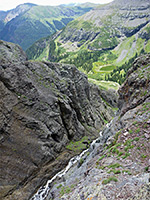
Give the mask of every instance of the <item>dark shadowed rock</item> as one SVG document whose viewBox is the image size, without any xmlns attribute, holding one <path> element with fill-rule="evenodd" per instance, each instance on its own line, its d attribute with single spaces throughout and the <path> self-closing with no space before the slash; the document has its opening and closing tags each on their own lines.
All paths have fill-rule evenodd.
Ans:
<svg viewBox="0 0 150 200">
<path fill-rule="evenodd" d="M 112 89 L 107 90 L 109 91 L 105 90 L 101 90 L 101 96 L 107 103 L 113 107 L 115 107 L 116 108 L 118 104 L 118 95 L 117 91 L 116 91 Z"/>
</svg>

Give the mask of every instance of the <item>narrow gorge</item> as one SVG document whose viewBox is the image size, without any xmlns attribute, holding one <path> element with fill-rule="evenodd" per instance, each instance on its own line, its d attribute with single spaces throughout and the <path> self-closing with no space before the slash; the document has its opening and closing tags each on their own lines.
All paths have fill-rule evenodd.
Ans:
<svg viewBox="0 0 150 200">
<path fill-rule="evenodd" d="M 88 149 L 78 156 L 71 159 L 66 169 L 58 174 L 52 179 L 48 181 L 45 187 L 41 187 L 39 191 L 35 194 L 32 200 L 51 199 L 60 200 L 76 200 L 74 199 L 81 200 L 89 199 L 98 200 L 126 200 L 124 199 L 133 200 L 146 200 L 150 199 L 150 159 L 149 155 L 150 149 L 149 150 L 150 142 L 150 83 L 150 54 L 142 56 L 135 60 L 132 67 L 129 71 L 125 82 L 119 90 L 119 101 L 118 99 L 119 111 L 113 120 L 105 126 L 105 128 L 100 132 L 100 136 L 92 143 Z"/>
<path fill-rule="evenodd" d="M 1 151 L 0 162 L 1 174 L 0 199 L 29 199 L 36 189 L 45 183 L 51 177 L 66 166 L 70 158 L 79 153 L 87 147 L 93 139 L 97 137 L 107 121 L 110 121 L 114 115 L 112 108 L 105 103 L 101 96 L 101 92 L 97 85 L 89 84 L 87 78 L 83 73 L 79 72 L 74 65 L 61 64 L 46 62 L 42 62 L 28 61 L 26 56 L 20 47 L 11 43 L 0 41 L 0 102 L 0 121 L 0 139 Z M 73 151 L 66 147 L 73 141 L 78 141 L 82 141 L 80 146 Z M 112 100 L 116 102 L 117 98 L 112 91 Z"/>
</svg>

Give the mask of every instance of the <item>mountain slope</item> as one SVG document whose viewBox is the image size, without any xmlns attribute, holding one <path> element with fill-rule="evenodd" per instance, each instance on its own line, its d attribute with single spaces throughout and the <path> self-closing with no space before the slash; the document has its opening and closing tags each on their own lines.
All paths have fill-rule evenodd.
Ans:
<svg viewBox="0 0 150 200">
<path fill-rule="evenodd" d="M 127 66 L 122 66 L 129 63 L 142 52 L 150 52 L 150 4 L 149 0 L 136 1 L 128 0 L 126 3 L 124 0 L 118 1 L 117 0 L 109 4 L 101 6 L 99 6 L 73 21 L 68 24 L 61 34 L 56 37 L 55 39 L 51 38 L 39 41 L 29 48 L 27 52 L 29 59 L 35 59 L 39 60 L 43 59 L 60 62 L 77 64 L 75 65 L 88 74 L 89 78 L 100 80 L 109 80 L 116 81 L 120 83 L 124 80 Z M 41 47 L 40 43 L 44 43 L 45 48 Z M 120 66 L 120 70 L 116 69 Z"/>
<path fill-rule="evenodd" d="M 92 84 L 88 83 L 87 77 L 82 73 L 73 65 L 51 63 L 49 62 L 28 62 L 25 54 L 19 46 L 11 43 L 0 41 L 0 130 L 0 169 L 1 173 L 0 180 L 0 199 L 15 200 L 26 200 L 43 184 L 52 176 L 63 168 L 67 163 L 69 158 L 79 153 L 88 146 L 92 139 L 96 137 L 106 122 L 111 120 L 114 115 L 111 107 L 107 105 L 101 97 L 101 92 L 98 87 Z M 77 142 L 73 153 L 65 146 L 71 142 Z"/>
<path fill-rule="evenodd" d="M 119 110 L 118 114 L 104 129 L 101 133 L 101 135 L 96 141 L 80 158 L 77 163 L 73 164 L 71 168 L 60 178 L 55 179 L 49 186 L 49 187 L 46 191 L 44 186 L 37 194 L 37 198 L 41 192 L 43 196 L 48 196 L 47 199 L 64 200 L 62 199 L 73 200 L 77 199 L 82 200 L 139 200 L 150 200 L 150 130 L 150 54 L 138 58 L 135 61 L 129 72 L 126 80 L 119 90 Z M 77 158 L 73 158 L 72 162 Z"/>
<path fill-rule="evenodd" d="M 36 4 L 26 3 L 24 4 L 18 5 L 17 7 L 11 10 L 6 12 L 7 14 L 4 19 L 5 24 L 6 23 L 10 21 L 20 15 L 23 14 L 29 10 L 34 6 L 36 6 Z"/>
<path fill-rule="evenodd" d="M 71 6 L 73 7 L 66 6 L 38 6 L 34 4 L 30 4 L 26 3 L 28 4 L 23 4 L 8 12 L 4 19 L 1 20 L 1 23 L 5 24 L 5 26 L 0 28 L 2 29 L 0 33 L 0 39 L 7 41 L 16 43 L 22 46 L 23 49 L 27 49 L 30 46 L 37 40 L 43 37 L 45 37 L 52 34 L 57 31 L 63 28 L 67 23 L 91 10 L 95 5 L 87 4 L 86 6 L 82 6 L 82 4 L 79 6 Z"/>
</svg>

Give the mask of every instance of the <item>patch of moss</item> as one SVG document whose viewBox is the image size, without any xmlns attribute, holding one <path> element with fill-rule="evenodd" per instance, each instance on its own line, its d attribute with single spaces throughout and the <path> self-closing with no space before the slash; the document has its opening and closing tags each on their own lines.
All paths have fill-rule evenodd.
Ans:
<svg viewBox="0 0 150 200">
<path fill-rule="evenodd" d="M 102 160 L 105 156 L 106 155 L 102 155 L 98 160 L 98 161 Z"/>
<path fill-rule="evenodd" d="M 128 170 L 122 170 L 123 173 L 128 173 L 128 175 L 132 175 L 132 173 Z"/>
<path fill-rule="evenodd" d="M 145 159 L 145 158 L 148 156 L 143 154 L 142 153 L 141 158 Z"/>
<path fill-rule="evenodd" d="M 133 130 L 130 129 L 129 132 L 131 135 L 133 132 Z"/>
<path fill-rule="evenodd" d="M 139 133 L 140 132 L 140 128 L 139 128 L 135 130 L 135 133 Z"/>
<path fill-rule="evenodd" d="M 88 146 L 82 142 L 87 141 L 88 141 L 89 145 L 90 143 L 90 141 L 89 141 L 87 136 L 84 136 L 81 140 L 77 141 L 72 141 L 69 143 L 70 144 L 66 146 L 66 148 L 75 152 L 79 152 L 83 150 Z"/>
<path fill-rule="evenodd" d="M 123 166 L 118 163 L 113 164 L 109 165 L 106 167 L 114 169 L 117 168 L 121 167 Z"/>
<path fill-rule="evenodd" d="M 126 157 L 130 156 L 130 153 L 127 153 L 126 151 L 125 155 L 122 156 L 123 159 L 128 158 Z"/>
<path fill-rule="evenodd" d="M 139 137 L 135 137 L 134 140 L 135 141 L 139 141 L 140 138 Z"/>
<path fill-rule="evenodd" d="M 103 185 L 110 183 L 112 181 L 117 182 L 119 180 L 117 178 L 113 176 L 114 177 L 109 177 L 108 179 L 104 179 L 102 182 L 102 184 L 105 184 Z"/>
<path fill-rule="evenodd" d="M 116 174 L 120 174 L 122 172 L 119 170 L 114 169 L 107 172 L 108 173 L 114 172 L 112 173 Z"/>
</svg>

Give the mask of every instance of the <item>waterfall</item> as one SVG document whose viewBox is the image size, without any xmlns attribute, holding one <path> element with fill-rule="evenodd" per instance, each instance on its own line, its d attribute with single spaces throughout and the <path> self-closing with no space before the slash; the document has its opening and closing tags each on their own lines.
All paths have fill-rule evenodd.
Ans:
<svg viewBox="0 0 150 200">
<path fill-rule="evenodd" d="M 89 149 L 84 150 L 81 154 L 74 157 L 70 159 L 69 163 L 68 164 L 65 169 L 64 169 L 56 174 L 52 179 L 48 180 L 45 186 L 41 186 L 37 192 L 30 200 L 46 200 L 47 197 L 49 193 L 51 188 L 51 184 L 56 178 L 60 178 L 64 176 L 72 166 L 73 166 L 88 152 L 90 152 L 94 150 L 95 148 L 96 143 L 99 143 L 100 141 L 101 136 L 102 138 L 102 130 L 99 134 L 100 136 L 95 140 L 91 143 Z M 106 126 L 109 127 L 110 123 Z"/>
</svg>

